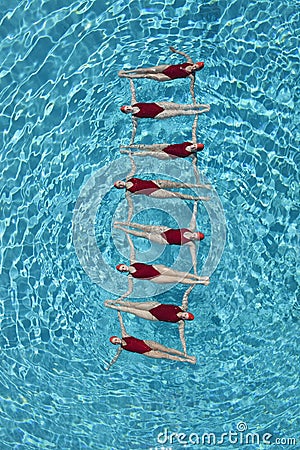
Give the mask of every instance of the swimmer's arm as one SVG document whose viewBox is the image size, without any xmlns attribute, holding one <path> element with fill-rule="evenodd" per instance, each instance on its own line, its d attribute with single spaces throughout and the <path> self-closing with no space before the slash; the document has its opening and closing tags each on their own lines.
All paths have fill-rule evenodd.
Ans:
<svg viewBox="0 0 300 450">
<path fill-rule="evenodd" d="M 175 48 L 171 46 L 170 49 L 173 53 L 176 53 L 181 55 L 185 57 L 188 63 L 194 64 L 193 63 L 193 61 L 189 55 L 188 55 L 184 52 L 176 50 Z"/>
<path fill-rule="evenodd" d="M 130 79 L 130 85 L 131 97 L 132 95 L 131 100 L 131 105 L 135 104 L 136 103 L 137 103 L 136 97 L 136 93 L 134 84 L 133 80 Z"/>
<path fill-rule="evenodd" d="M 196 200 L 194 203 L 192 216 L 189 227 L 192 232 L 194 232 L 196 228 L 196 222 L 198 206 L 198 202 Z"/>
<path fill-rule="evenodd" d="M 135 137 L 137 129 L 137 120 L 132 114 L 132 135 L 130 143 L 131 146 L 134 142 Z M 130 80 L 130 88 L 132 97 L 131 100 L 131 105 L 137 103 L 136 97 L 136 93 L 134 84 L 132 80 Z"/>
<path fill-rule="evenodd" d="M 195 117 L 192 127 L 192 142 L 195 146 L 197 143 L 197 131 L 198 119 L 198 115 L 195 115 Z"/>
<path fill-rule="evenodd" d="M 137 128 L 137 124 L 138 122 L 136 118 L 132 116 L 132 134 L 130 144 L 131 145 L 133 144 L 135 139 Z"/>
<path fill-rule="evenodd" d="M 130 275 L 129 274 L 128 281 L 128 296 L 132 293 L 133 289 L 133 277 Z"/>
<path fill-rule="evenodd" d="M 129 151 L 129 155 L 131 164 L 131 169 L 130 173 L 126 176 L 126 182 L 128 181 L 135 175 L 136 171 L 136 165 L 132 154 Z M 126 196 L 127 200 L 128 200 L 130 192 L 126 191 Z"/>
<path fill-rule="evenodd" d="M 116 362 L 120 355 L 123 349 L 121 348 L 123 347 L 119 347 L 115 356 L 109 364 L 105 369 L 105 370 L 109 370 L 112 365 Z"/>
<path fill-rule="evenodd" d="M 117 299 L 117 301 L 123 300 L 131 294 L 133 290 L 133 279 L 129 274 L 128 279 L 128 288 L 127 292 L 122 295 L 122 296 Z"/>
<path fill-rule="evenodd" d="M 187 353 L 186 348 L 186 344 L 184 332 L 185 324 L 183 320 L 182 319 L 179 323 L 179 334 L 181 342 L 185 356 Z"/>
<path fill-rule="evenodd" d="M 197 265 L 196 250 L 196 246 L 194 242 L 191 242 L 187 245 L 189 245 L 190 252 L 193 266 L 194 270 L 194 273 L 197 274 Z M 190 230 L 194 232 L 196 228 L 196 222 L 198 207 L 198 202 L 196 201 L 195 200 L 193 208 L 193 212 L 190 224 Z"/>
<path fill-rule="evenodd" d="M 196 249 L 196 245 L 193 243 L 191 242 L 187 245 L 189 245 L 190 252 L 193 266 L 194 272 L 196 275 L 197 273 L 197 266 Z"/>
<path fill-rule="evenodd" d="M 118 316 L 120 324 L 121 331 L 122 335 L 122 338 L 125 337 L 129 336 L 126 331 L 123 321 L 122 316 L 120 311 L 118 311 Z"/>
<path fill-rule="evenodd" d="M 127 193 L 129 194 L 125 197 L 127 197 L 128 207 L 128 220 L 130 223 L 133 213 L 133 208 L 134 210 L 133 201 L 130 193 Z"/>
<path fill-rule="evenodd" d="M 131 238 L 130 233 L 129 234 L 125 228 L 126 234 L 126 235 L 130 248 L 130 264 L 132 264 L 136 261 L 135 252 L 135 248 Z M 128 290 L 132 292 L 133 288 L 133 278 L 130 276 L 128 279 L 128 284 L 129 288 Z M 128 214 L 128 222 L 131 222 L 132 216 L 132 212 Z M 129 200 L 132 201 L 132 199 Z"/>
<path fill-rule="evenodd" d="M 190 85 L 190 91 L 194 106 L 196 104 L 195 93 L 194 87 L 195 85 L 195 76 L 196 75 L 193 74 L 189 75 L 189 76 L 191 80 Z"/>
<path fill-rule="evenodd" d="M 186 312 L 188 308 L 188 300 L 189 294 L 191 290 L 190 287 L 189 287 L 184 294 L 183 297 L 181 308 L 182 310 Z"/>
</svg>

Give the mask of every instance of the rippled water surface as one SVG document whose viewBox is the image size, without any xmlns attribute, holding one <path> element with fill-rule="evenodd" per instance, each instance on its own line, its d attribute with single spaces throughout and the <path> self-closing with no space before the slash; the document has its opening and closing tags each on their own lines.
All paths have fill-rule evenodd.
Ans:
<svg viewBox="0 0 300 450">
<path fill-rule="evenodd" d="M 297 266 L 299 177 L 299 6 L 299 1 L 152 0 L 67 1 L 3 0 L 0 14 L 0 113 L 1 123 L 0 238 L 0 328 L 1 363 L 0 380 L 0 449 L 46 449 L 144 450 L 168 448 L 212 448 L 210 444 L 196 445 L 157 441 L 157 436 L 167 428 L 169 433 L 221 433 L 237 430 L 237 423 L 244 422 L 251 433 L 271 433 L 274 438 L 295 438 L 300 446 L 299 421 L 299 332 L 300 306 L 297 299 Z M 195 89 L 198 102 L 211 103 L 211 111 L 199 119 L 198 138 L 206 145 L 198 160 L 199 168 L 211 182 L 219 194 L 227 221 L 227 242 L 222 258 L 209 287 L 196 287 L 190 297 L 190 307 L 197 319 L 186 327 L 188 351 L 198 357 L 197 366 L 147 359 L 135 354 L 122 354 L 117 364 L 108 373 L 103 369 L 115 353 L 107 338 L 119 332 L 116 315 L 102 305 L 108 294 L 88 277 L 79 263 L 72 239 L 72 219 L 76 201 L 82 188 L 94 172 L 119 158 L 119 145 L 129 142 L 131 131 L 130 119 L 120 113 L 119 107 L 130 101 L 129 82 L 116 77 L 120 69 L 182 61 L 181 56 L 169 54 L 170 44 L 189 53 L 194 60 L 205 61 L 205 67 L 197 76 Z M 190 136 L 191 120 L 183 117 L 149 124 L 148 120 L 140 126 L 136 141 L 179 142 Z M 160 99 L 189 103 L 190 99 L 186 79 L 169 83 L 137 82 L 138 96 L 146 101 Z M 169 346 L 178 347 L 177 327 L 150 323 L 128 316 L 124 322 L 133 335 L 162 342 Z M 98 216 L 96 233 L 99 246 L 105 249 L 106 259 L 114 265 L 120 261 L 110 237 L 109 215 Z M 158 300 L 181 302 L 182 287 L 177 286 Z M 198 263 L 208 251 L 210 234 L 209 222 L 204 211 L 202 225 L 207 237 Z M 109 211 L 118 205 L 119 193 L 113 193 L 104 200 L 103 209 Z M 263 444 L 236 444 L 227 442 L 214 448 L 264 448 Z M 298 448 L 278 443 L 274 448 Z"/>
</svg>

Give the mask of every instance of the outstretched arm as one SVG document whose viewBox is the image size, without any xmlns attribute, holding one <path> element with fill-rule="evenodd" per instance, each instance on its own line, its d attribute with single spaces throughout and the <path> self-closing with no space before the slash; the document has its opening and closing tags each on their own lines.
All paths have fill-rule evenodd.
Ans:
<svg viewBox="0 0 300 450">
<path fill-rule="evenodd" d="M 196 104 L 195 93 L 194 89 L 195 83 L 195 76 L 193 72 L 190 76 L 191 80 L 190 85 L 190 91 L 194 106 Z"/>
<path fill-rule="evenodd" d="M 185 356 L 187 354 L 186 349 L 186 344 L 184 331 L 185 325 L 184 321 L 182 319 L 179 324 L 179 334 L 181 342 Z"/>
<path fill-rule="evenodd" d="M 135 104 L 137 102 L 136 97 L 136 93 L 134 83 L 131 79 L 130 81 L 130 85 L 131 97 L 132 95 L 131 100 L 131 105 Z"/>
<path fill-rule="evenodd" d="M 134 142 L 135 137 L 137 129 L 137 120 L 136 118 L 132 116 L 132 135 L 130 143 L 131 146 Z M 132 99 L 131 97 L 131 105 L 135 104 L 137 102 L 136 97 L 136 93 L 134 83 L 131 79 L 130 82 L 130 87 Z"/>
<path fill-rule="evenodd" d="M 188 63 L 192 63 L 193 65 L 193 61 L 189 55 L 188 55 L 184 52 L 176 50 L 175 48 L 171 46 L 170 49 L 173 53 L 176 53 L 181 55 L 185 57 L 186 58 Z"/>
<path fill-rule="evenodd" d="M 130 193 L 128 192 L 126 192 L 126 198 L 128 205 L 128 221 L 130 222 L 132 217 L 134 208 L 133 201 L 133 200 Z"/>
<path fill-rule="evenodd" d="M 130 235 L 129 233 L 126 233 L 126 235 L 130 248 L 130 263 L 132 264 L 136 260 L 135 253 L 135 248 Z M 129 277 L 128 282 L 129 283 L 131 283 L 132 288 L 133 286 L 133 281 L 132 277 Z M 129 221 L 131 218 L 130 216 Z"/>
<path fill-rule="evenodd" d="M 195 243 L 191 242 L 188 244 L 190 244 L 189 247 L 192 261 L 194 272 L 194 274 L 197 274 L 197 264 L 196 251 L 196 247 Z"/>
<path fill-rule="evenodd" d="M 198 203 L 196 200 L 194 203 L 193 212 L 189 227 L 192 232 L 194 232 L 196 227 L 196 220 L 198 207 Z"/>
<path fill-rule="evenodd" d="M 189 287 L 184 294 L 182 302 L 181 308 L 183 311 L 187 311 L 188 307 L 188 301 L 189 295 L 192 290 L 194 287 L 194 285 L 193 285 Z"/>
<path fill-rule="evenodd" d="M 192 143 L 195 145 L 197 145 L 197 131 L 198 119 L 198 115 L 196 115 L 192 126 Z"/>
<path fill-rule="evenodd" d="M 126 181 L 130 180 L 135 174 L 136 172 L 136 165 L 131 151 L 129 151 L 129 155 L 131 164 L 131 169 L 130 173 L 126 176 Z M 129 191 L 126 191 L 126 195 L 128 192 Z"/>
<path fill-rule="evenodd" d="M 196 182 L 200 184 L 200 176 L 199 171 L 197 165 L 197 154 L 195 154 L 197 153 L 193 154 L 192 159 L 193 157 L 192 165 L 193 163 L 193 168 L 196 181 Z"/>
<path fill-rule="evenodd" d="M 115 356 L 106 368 L 105 370 L 109 370 L 112 365 L 116 362 L 120 355 L 123 349 L 121 348 L 123 347 L 119 347 Z"/>
<path fill-rule="evenodd" d="M 132 116 L 132 134 L 130 144 L 131 145 L 133 144 L 135 139 L 137 128 L 137 124 L 138 122 L 136 118 Z"/>
<path fill-rule="evenodd" d="M 120 325 L 122 336 L 123 337 L 129 336 L 126 331 L 123 321 L 122 316 L 120 311 L 118 311 L 118 316 L 120 324 Z"/>
<path fill-rule="evenodd" d="M 118 300 L 122 300 L 127 297 L 132 293 L 133 289 L 133 278 L 130 276 L 128 276 L 128 289 L 126 293 L 121 296 Z"/>
</svg>

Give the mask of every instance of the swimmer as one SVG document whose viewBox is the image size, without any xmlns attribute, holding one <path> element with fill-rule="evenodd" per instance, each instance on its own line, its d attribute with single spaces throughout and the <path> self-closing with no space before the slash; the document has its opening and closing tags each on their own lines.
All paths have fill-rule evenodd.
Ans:
<svg viewBox="0 0 300 450">
<path fill-rule="evenodd" d="M 188 62 L 180 64 L 172 65 L 163 65 L 155 66 L 148 68 L 142 68 L 134 69 L 126 71 L 122 70 L 118 73 L 119 77 L 123 77 L 133 79 L 138 79 L 143 78 L 150 79 L 161 82 L 164 81 L 168 81 L 180 78 L 184 78 L 191 77 L 196 71 L 200 71 L 204 66 L 204 62 L 200 62 L 194 63 L 190 57 L 186 54 L 178 51 L 173 48 L 175 47 L 169 47 L 172 52 L 180 54 L 186 57 L 187 61 Z"/>
<path fill-rule="evenodd" d="M 113 336 L 110 338 L 110 342 L 115 345 L 119 345 L 117 353 L 111 362 L 106 369 L 107 371 L 115 363 L 121 354 L 122 350 L 126 350 L 131 352 L 138 353 L 151 358 L 166 359 L 183 362 L 188 362 L 194 364 L 197 362 L 195 357 L 186 355 L 182 352 L 175 349 L 169 348 L 163 345 L 151 340 L 141 340 L 129 335 L 126 331 L 120 311 L 118 311 L 118 315 L 121 329 L 122 338 L 116 337 L 118 336 Z"/>
<path fill-rule="evenodd" d="M 128 114 L 132 114 L 132 117 L 136 119 L 139 118 L 164 119 L 184 115 L 197 115 L 202 114 L 210 110 L 210 105 L 206 104 L 180 104 L 169 102 L 161 101 L 163 102 L 158 102 L 146 103 L 136 102 L 130 105 L 125 105 L 120 108 L 123 113 Z"/>
<path fill-rule="evenodd" d="M 165 64 L 148 68 L 141 68 L 129 70 L 126 71 L 122 70 L 118 73 L 119 77 L 133 79 L 149 79 L 161 82 L 168 81 L 180 78 L 191 78 L 191 92 L 193 100 L 194 98 L 194 92 L 195 72 L 202 70 L 204 66 L 204 62 L 200 62 L 194 63 L 190 56 L 184 52 L 176 50 L 174 47 L 170 47 L 170 50 L 174 53 L 176 53 L 185 57 L 188 62 L 174 65 L 169 65 Z"/>
<path fill-rule="evenodd" d="M 130 222 L 120 222 L 116 221 L 115 224 L 115 228 L 119 229 L 127 233 L 135 236 L 144 238 L 163 245 L 169 244 L 170 245 L 175 245 L 194 244 L 195 241 L 199 241 L 204 239 L 204 235 L 200 232 L 194 232 L 187 228 L 175 229 L 170 228 L 166 226 L 148 225 L 141 224 Z M 134 230 L 130 229 L 126 229 L 124 226 L 140 229 L 141 231 Z"/>
<path fill-rule="evenodd" d="M 147 225 L 129 222 L 121 222 L 117 221 L 114 223 L 114 227 L 123 231 L 128 234 L 147 239 L 153 242 L 163 245 L 185 245 L 189 247 L 195 273 L 196 273 L 196 267 L 197 263 L 196 256 L 196 243 L 204 239 L 204 234 L 198 231 L 195 231 L 196 227 L 197 207 L 197 201 L 194 205 L 192 217 L 188 228 L 172 229 L 166 226 L 152 225 Z M 125 228 L 126 227 L 136 228 L 136 230 Z"/>
<path fill-rule="evenodd" d="M 193 156 L 198 152 L 203 150 L 205 146 L 201 143 L 197 144 L 190 142 L 184 142 L 177 144 L 159 144 L 147 145 L 139 144 L 135 145 L 121 146 L 121 148 L 130 148 L 130 150 L 121 150 L 120 153 L 126 154 L 131 154 L 131 153 L 135 156 L 150 156 L 154 157 L 158 159 L 165 160 L 177 158 L 184 158 L 188 157 Z M 138 151 L 131 152 L 131 149 L 137 149 Z"/>
<path fill-rule="evenodd" d="M 185 115 L 185 116 L 194 115 L 197 117 L 201 114 L 210 111 L 210 104 L 196 104 L 196 101 L 192 104 L 179 104 L 171 102 L 153 102 L 149 103 L 137 102 L 135 89 L 133 81 L 130 79 L 131 101 L 131 105 L 124 105 L 120 108 L 123 113 L 127 114 L 131 114 L 133 130 L 130 145 L 133 144 L 137 129 L 137 123 L 139 118 L 163 119 Z"/>
<path fill-rule="evenodd" d="M 187 272 L 183 272 L 172 269 L 166 266 L 160 264 L 152 265 L 137 262 L 128 266 L 125 264 L 120 264 L 116 266 L 117 270 L 121 272 L 127 272 L 130 278 L 140 279 L 147 280 L 160 284 L 169 283 L 177 283 L 188 284 L 192 285 L 197 284 L 209 285 L 209 277 L 205 276 L 200 276 Z"/>
<path fill-rule="evenodd" d="M 104 306 L 120 311 L 136 315 L 138 317 L 148 320 L 174 323 L 178 323 L 180 338 L 185 355 L 186 353 L 186 345 L 184 333 L 185 321 L 194 319 L 194 315 L 186 311 L 187 305 L 182 304 L 181 307 L 169 304 L 163 304 L 154 301 L 142 302 L 134 302 L 119 300 L 108 300 L 104 302 Z"/>
<path fill-rule="evenodd" d="M 149 180 L 144 180 L 137 178 L 131 178 L 126 181 L 118 180 L 114 183 L 114 187 L 118 189 L 126 189 L 126 191 L 136 195 L 140 194 L 155 198 L 177 198 L 196 201 L 200 200 L 207 201 L 211 198 L 202 196 L 194 197 L 190 195 L 177 192 L 168 191 L 167 189 L 180 188 L 201 188 L 210 189 L 212 185 L 206 184 L 187 184 L 179 182 L 175 182 L 170 180 L 157 180 L 153 181 Z"/>
</svg>

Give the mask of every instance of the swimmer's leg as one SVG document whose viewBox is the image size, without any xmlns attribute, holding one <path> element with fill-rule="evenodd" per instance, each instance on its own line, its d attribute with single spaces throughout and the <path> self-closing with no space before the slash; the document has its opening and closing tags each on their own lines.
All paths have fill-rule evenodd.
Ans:
<svg viewBox="0 0 300 450">
<path fill-rule="evenodd" d="M 178 350 L 171 348 L 169 348 L 155 341 L 151 340 L 145 340 L 144 342 L 150 347 L 154 350 L 158 350 L 164 352 L 178 355 L 185 356 L 184 353 Z"/>
<path fill-rule="evenodd" d="M 147 239 L 149 239 L 148 233 L 146 232 L 134 230 L 124 228 L 124 227 L 117 225 L 114 226 L 114 227 L 123 231 L 127 234 L 133 235 L 137 237 L 141 237 Z"/>
<path fill-rule="evenodd" d="M 128 70 L 123 70 L 119 71 L 118 75 L 121 76 L 125 76 L 128 74 L 155 74 L 163 72 L 165 69 L 169 67 L 169 65 L 158 65 L 160 66 L 155 66 L 147 68 L 140 68 Z"/>
<path fill-rule="evenodd" d="M 211 187 L 211 185 L 207 184 L 192 184 L 179 182 L 175 182 L 170 180 L 164 180 L 159 179 L 155 180 L 155 182 L 159 187 L 164 188 L 171 188 L 169 189 L 176 188 L 203 188 L 210 189 Z"/>
<path fill-rule="evenodd" d="M 145 151 L 131 153 L 133 152 L 126 150 L 120 150 L 120 153 L 123 154 L 132 154 L 135 156 L 149 156 L 157 158 L 157 159 L 166 160 L 171 158 L 171 156 L 165 153 L 157 151 L 153 151 L 149 152 Z"/>
<path fill-rule="evenodd" d="M 153 308 L 161 304 L 158 302 L 153 301 L 141 302 L 136 302 L 120 300 L 108 300 L 104 302 L 104 305 L 110 307 L 109 305 L 114 304 L 115 304 L 132 308 L 145 310 L 148 311 Z"/>
<path fill-rule="evenodd" d="M 137 228 L 150 233 L 156 233 L 154 232 L 161 233 L 169 229 L 170 228 L 166 226 L 148 225 L 130 222 L 120 222 L 116 221 L 115 224 L 125 225 L 125 226 Z"/>
<path fill-rule="evenodd" d="M 167 359 L 182 362 L 188 362 L 194 364 L 196 363 L 196 358 L 194 357 L 181 357 L 158 351 L 153 351 L 153 350 L 142 354 L 145 356 L 152 358 L 163 359 Z"/>
</svg>

